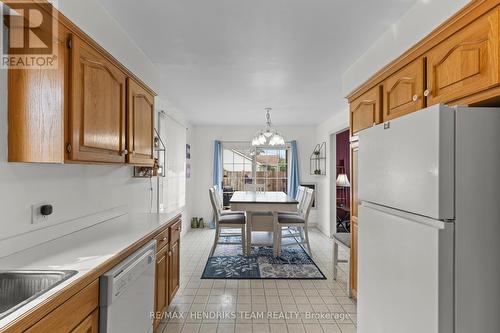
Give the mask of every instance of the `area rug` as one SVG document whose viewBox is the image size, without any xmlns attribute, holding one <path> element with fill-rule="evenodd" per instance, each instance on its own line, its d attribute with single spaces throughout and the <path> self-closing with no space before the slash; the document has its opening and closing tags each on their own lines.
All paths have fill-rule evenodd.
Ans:
<svg viewBox="0 0 500 333">
<path fill-rule="evenodd" d="M 241 245 L 219 244 L 214 252 L 213 256 L 209 257 L 201 278 L 204 279 L 288 279 L 311 280 L 325 280 L 325 276 L 303 248 L 299 245 L 295 245 L 287 247 L 283 247 L 280 257 L 274 257 L 272 247 L 268 246 L 252 246 L 251 252 L 251 256 L 243 256 L 241 250 Z M 228 237 L 228 242 L 236 242 L 238 237 Z"/>
</svg>

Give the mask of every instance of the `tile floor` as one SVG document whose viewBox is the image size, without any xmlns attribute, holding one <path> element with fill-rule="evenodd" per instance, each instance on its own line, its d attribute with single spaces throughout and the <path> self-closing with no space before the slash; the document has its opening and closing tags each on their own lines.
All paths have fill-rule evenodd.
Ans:
<svg viewBox="0 0 500 333">
<path fill-rule="evenodd" d="M 181 248 L 181 286 L 157 332 L 168 333 L 235 333 L 293 333 L 297 332 L 318 333 L 356 333 L 356 305 L 347 295 L 345 279 L 347 264 L 341 264 L 338 281 L 333 281 L 332 254 L 332 241 L 314 228 L 310 232 L 313 259 L 327 277 L 327 280 L 206 280 L 200 279 L 212 245 L 214 234 L 213 230 L 205 229 L 189 231 L 182 239 Z M 340 256 L 346 255 L 341 252 Z"/>
</svg>

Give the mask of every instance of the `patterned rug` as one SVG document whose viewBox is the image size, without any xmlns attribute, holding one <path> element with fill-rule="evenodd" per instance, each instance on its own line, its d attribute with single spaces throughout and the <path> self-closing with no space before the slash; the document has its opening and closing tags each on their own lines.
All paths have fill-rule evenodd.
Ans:
<svg viewBox="0 0 500 333">
<path fill-rule="evenodd" d="M 282 248 L 281 255 L 277 258 L 274 257 L 272 247 L 266 246 L 252 246 L 251 255 L 246 257 L 242 255 L 241 245 L 218 244 L 213 256 L 208 258 L 204 271 L 201 278 L 204 279 L 301 279 L 305 280 L 314 279 L 326 279 L 325 276 L 303 248 L 299 245 L 294 245 Z M 227 237 L 225 242 L 232 242 L 240 241 L 240 237 Z"/>
</svg>

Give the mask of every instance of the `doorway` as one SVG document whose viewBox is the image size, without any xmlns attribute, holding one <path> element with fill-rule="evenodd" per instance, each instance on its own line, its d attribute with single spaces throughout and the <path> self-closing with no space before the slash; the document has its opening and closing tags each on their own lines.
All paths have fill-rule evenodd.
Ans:
<svg viewBox="0 0 500 333">
<path fill-rule="evenodd" d="M 331 167 L 330 186 L 331 199 L 330 206 L 331 227 L 332 233 L 350 233 L 350 137 L 349 130 L 347 129 L 340 132 L 335 133 L 330 136 L 331 157 L 330 162 Z"/>
</svg>

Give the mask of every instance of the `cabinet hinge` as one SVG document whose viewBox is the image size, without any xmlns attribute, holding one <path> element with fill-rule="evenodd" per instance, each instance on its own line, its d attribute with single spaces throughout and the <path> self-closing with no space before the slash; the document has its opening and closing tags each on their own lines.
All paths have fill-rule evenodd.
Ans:
<svg viewBox="0 0 500 333">
<path fill-rule="evenodd" d="M 68 49 L 72 49 L 72 39 L 71 38 L 67 40 L 67 47 Z"/>
<path fill-rule="evenodd" d="M 68 143 L 67 145 L 66 143 L 66 151 L 67 153 L 71 153 L 72 149 L 72 145 Z"/>
</svg>

